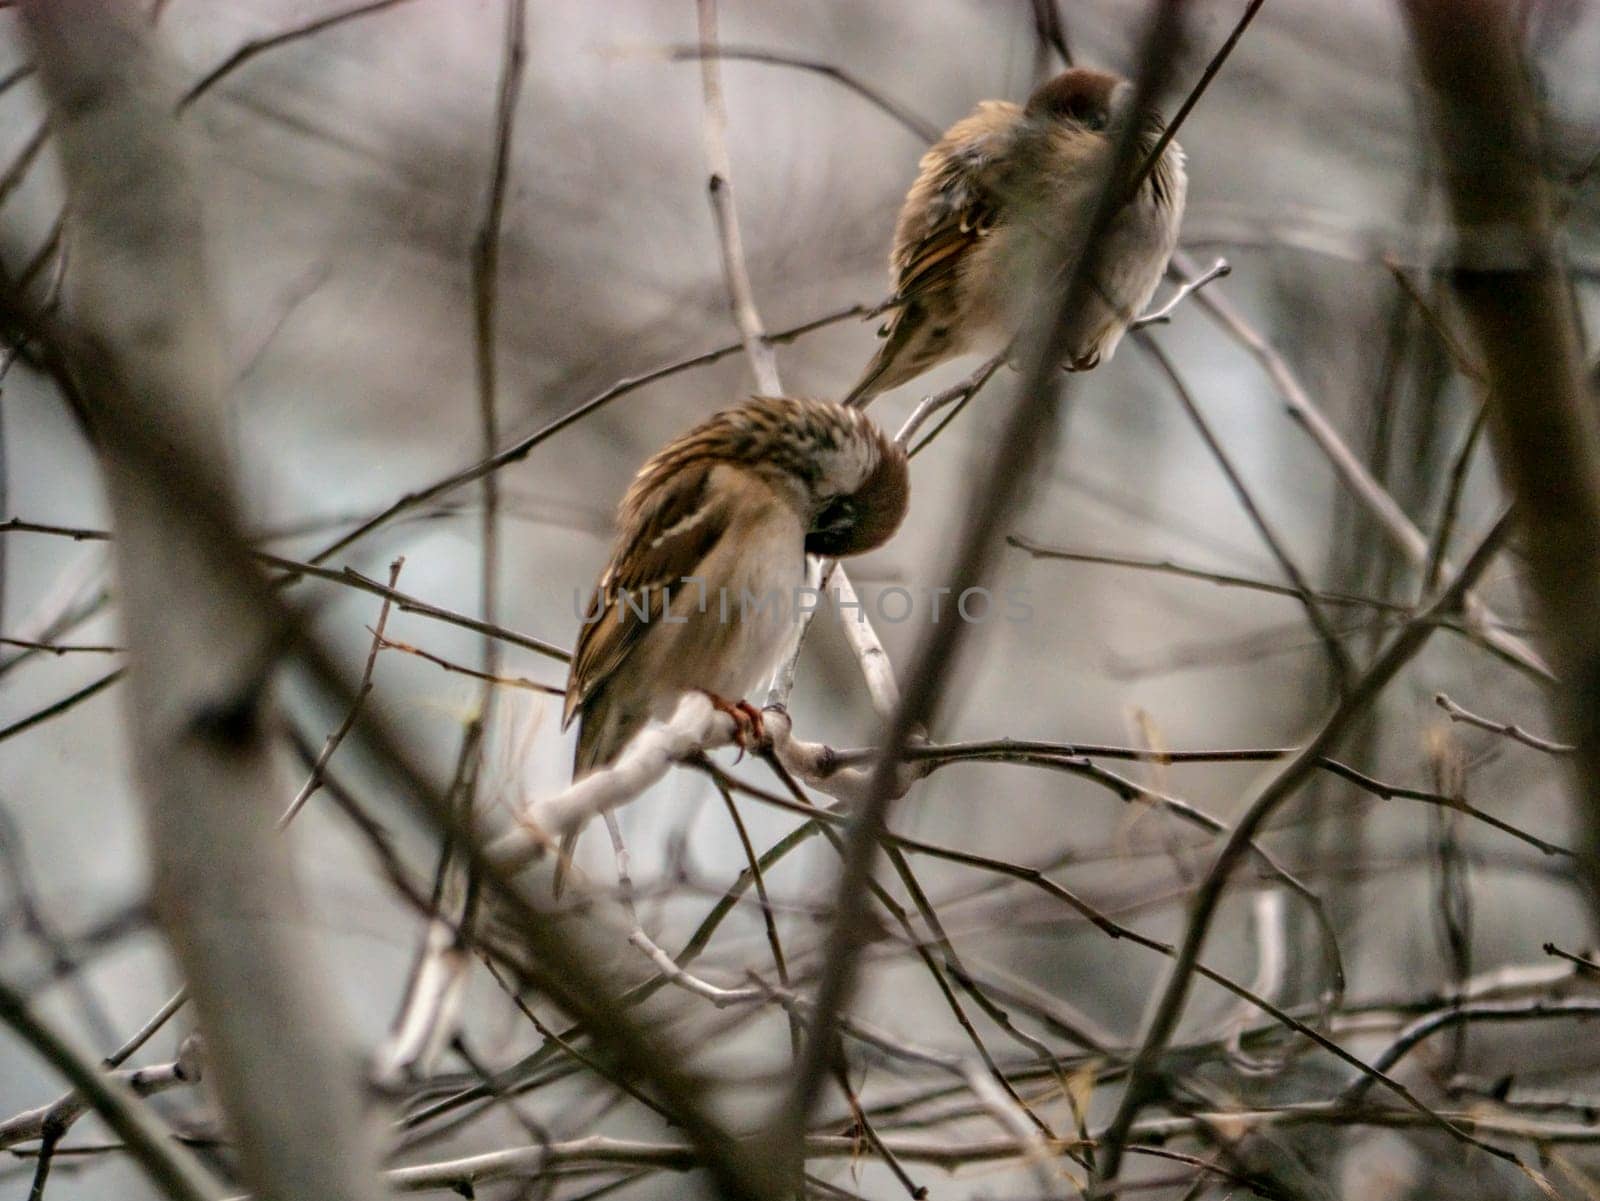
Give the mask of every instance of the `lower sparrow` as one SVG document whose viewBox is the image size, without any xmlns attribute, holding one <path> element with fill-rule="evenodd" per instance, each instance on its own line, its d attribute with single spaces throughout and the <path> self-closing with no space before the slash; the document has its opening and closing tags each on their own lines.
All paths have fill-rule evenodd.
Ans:
<svg viewBox="0 0 1600 1201">
<path fill-rule="evenodd" d="M 670 443 L 644 464 L 621 502 L 611 560 L 598 581 L 575 649 L 567 687 L 563 726 L 579 721 L 575 778 L 610 764 L 649 720 L 667 718 L 684 692 L 700 689 L 722 707 L 741 699 L 775 670 L 796 631 L 797 592 L 806 584 L 806 554 L 843 558 L 882 546 L 898 528 L 909 502 L 906 453 L 862 413 L 830 402 L 762 397 L 719 413 Z"/>
</svg>

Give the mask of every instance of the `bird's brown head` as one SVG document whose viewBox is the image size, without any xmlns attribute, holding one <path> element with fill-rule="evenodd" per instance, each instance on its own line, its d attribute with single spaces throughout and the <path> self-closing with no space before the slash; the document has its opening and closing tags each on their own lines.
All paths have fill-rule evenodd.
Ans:
<svg viewBox="0 0 1600 1201">
<path fill-rule="evenodd" d="M 821 456 L 828 468 L 812 487 L 816 503 L 804 543 L 808 553 L 836 558 L 863 553 L 884 544 L 898 529 L 907 511 L 909 499 L 909 473 L 906 452 L 858 409 L 830 405 L 842 432 L 837 449 Z"/>
<path fill-rule="evenodd" d="M 1030 117 L 1069 122 L 1090 132 L 1104 133 L 1119 114 L 1119 104 L 1129 92 L 1127 81 L 1114 73 L 1088 68 L 1072 68 L 1039 85 L 1028 100 L 1024 111 Z"/>
<path fill-rule="evenodd" d="M 900 525 L 910 500 L 907 454 L 862 411 L 831 402 L 779 397 L 757 397 L 713 416 L 658 454 L 642 471 L 634 491 L 647 491 L 653 478 L 671 473 L 693 459 L 728 462 L 758 473 L 792 499 L 806 527 L 806 552 L 835 557 L 862 553 L 885 543 Z"/>
</svg>

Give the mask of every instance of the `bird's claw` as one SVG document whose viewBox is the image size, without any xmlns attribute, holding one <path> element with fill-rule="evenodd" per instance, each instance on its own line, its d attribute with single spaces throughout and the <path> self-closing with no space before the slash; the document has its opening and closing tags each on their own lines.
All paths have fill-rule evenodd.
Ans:
<svg viewBox="0 0 1600 1201">
<path fill-rule="evenodd" d="M 753 741 L 752 745 L 758 749 L 766 746 L 769 742 L 769 736 L 765 729 L 764 717 L 762 711 L 747 700 L 741 700 L 736 707 L 749 723 Z"/>
<path fill-rule="evenodd" d="M 734 722 L 733 742 L 738 747 L 739 753 L 734 763 L 741 761 L 748 749 L 766 747 L 768 739 L 762 712 L 747 700 L 742 699 L 736 702 L 731 702 L 711 692 L 705 692 L 706 696 L 715 710 L 727 714 Z"/>
</svg>

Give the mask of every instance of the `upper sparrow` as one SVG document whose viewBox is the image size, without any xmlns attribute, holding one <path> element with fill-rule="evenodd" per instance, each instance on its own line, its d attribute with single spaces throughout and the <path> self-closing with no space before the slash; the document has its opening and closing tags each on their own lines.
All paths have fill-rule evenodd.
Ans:
<svg viewBox="0 0 1600 1201">
<path fill-rule="evenodd" d="M 1107 179 L 1119 126 L 1131 117 L 1132 84 L 1108 72 L 1076 67 L 1041 85 L 1024 104 L 986 100 L 949 130 L 921 159 L 920 172 L 899 213 L 890 262 L 894 293 L 890 317 L 879 333 L 887 338 L 844 403 L 860 405 L 950 358 L 967 353 L 997 354 L 1010 347 L 1059 269 L 1062 255 L 1091 219 Z M 1068 316 L 1066 366 L 1077 371 L 1110 359 L 1122 335 L 1148 304 L 1176 244 L 1187 188 L 1183 151 L 1173 140 L 1105 234 L 1096 276 L 1084 302 Z M 1141 114 L 1140 158 L 1152 151 L 1163 127 L 1154 114 Z"/>
<path fill-rule="evenodd" d="M 683 693 L 700 689 L 722 708 L 744 697 L 777 667 L 795 632 L 796 590 L 806 585 L 806 554 L 845 557 L 881 546 L 896 531 L 908 507 L 908 465 L 905 452 L 862 413 L 830 402 L 760 397 L 713 416 L 661 449 L 641 468 L 620 504 L 612 556 L 596 587 L 573 655 L 562 727 L 579 720 L 575 777 L 610 764 L 648 720 L 668 717 Z"/>
</svg>

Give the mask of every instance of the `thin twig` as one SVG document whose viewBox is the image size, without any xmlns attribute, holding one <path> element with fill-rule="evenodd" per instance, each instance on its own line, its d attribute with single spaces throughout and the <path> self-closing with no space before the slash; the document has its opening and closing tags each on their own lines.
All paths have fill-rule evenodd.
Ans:
<svg viewBox="0 0 1600 1201">
<path fill-rule="evenodd" d="M 1290 585 L 1184 564 L 1168 558 L 1147 558 L 1047 545 L 1022 535 L 1008 535 L 1007 543 L 1034 558 L 1121 567 L 1170 575 L 1296 599 L 1302 598 L 1300 592 Z M 1363 607 L 1390 613 L 1409 613 L 1408 607 L 1402 604 L 1365 596 L 1318 589 L 1309 594 L 1320 604 Z"/>
<path fill-rule="evenodd" d="M 1170 324 L 1173 314 L 1192 294 L 1216 280 L 1231 275 L 1232 268 L 1226 259 L 1218 257 L 1212 266 L 1193 278 L 1182 281 L 1168 300 L 1157 308 L 1142 315 L 1130 324 L 1129 331 L 1134 332 L 1158 325 Z"/>
<path fill-rule="evenodd" d="M 742 45 L 715 45 L 707 43 L 699 45 L 682 44 L 665 47 L 661 52 L 670 62 L 703 61 L 712 58 L 759 63 L 802 70 L 823 75 L 858 95 L 891 117 L 925 144 L 938 140 L 941 132 L 939 128 L 844 69 L 822 60 L 807 58 L 771 48 Z"/>
<path fill-rule="evenodd" d="M 88 700 L 122 679 L 126 673 L 126 668 L 118 667 L 70 694 L 0 729 L 0 743 L 46 722 Z"/>
<path fill-rule="evenodd" d="M 696 0 L 700 45 L 706 49 L 700 60 L 704 103 L 703 142 L 709 170 L 708 191 L 722 251 L 723 269 L 731 310 L 758 387 L 765 395 L 782 396 L 773 350 L 765 337 L 747 268 L 731 176 L 731 165 L 726 142 L 727 116 L 721 85 L 717 51 L 717 0 Z"/>
<path fill-rule="evenodd" d="M 1171 386 L 1186 414 L 1222 471 L 1236 497 L 1265 545 L 1291 583 L 1312 628 L 1321 640 L 1332 670 L 1335 683 L 1341 692 L 1348 687 L 1354 673 L 1354 666 L 1343 646 L 1332 630 L 1303 573 L 1253 495 L 1170 359 L 1155 340 L 1147 335 L 1136 335 L 1137 344 L 1153 359 Z"/>
<path fill-rule="evenodd" d="M 1353 686 L 1305 746 L 1258 791 L 1211 867 L 1192 901 L 1182 942 L 1146 1028 L 1110 1129 L 1099 1168 L 1102 1181 L 1115 1181 L 1128 1134 L 1141 1109 L 1156 1093 L 1156 1064 L 1183 1011 L 1195 972 L 1194 967 L 1229 879 L 1262 823 L 1293 794 L 1359 716 L 1365 713 L 1391 679 L 1423 648 L 1436 626 L 1425 617 L 1455 610 L 1494 558 L 1509 528 L 1509 513 L 1502 514 L 1454 578 L 1425 613 L 1409 622 Z M 1475 1142 L 1465 1131 L 1441 1119 L 1440 1126 L 1464 1141 Z M 1430 1113 L 1406 1091 L 1396 1086 L 1402 1097 L 1416 1108 Z M 1494 1154 L 1519 1162 L 1512 1154 L 1479 1144 Z"/>
<path fill-rule="evenodd" d="M 0 637 L 0 645 L 12 646 L 51 654 L 58 657 L 75 653 L 123 653 L 125 648 L 109 644 L 68 644 L 41 642 L 10 637 Z"/>
<path fill-rule="evenodd" d="M 27 521 L 17 518 L 12 518 L 0 523 L 0 534 L 15 532 L 42 534 L 66 537 L 76 541 L 110 541 L 113 535 L 108 531 L 96 529 L 63 526 Z"/>
<path fill-rule="evenodd" d="M 565 688 L 531 680 L 524 676 L 494 675 L 460 664 L 411 644 L 380 635 L 381 649 L 398 651 L 427 661 L 450 673 L 463 675 L 492 685 L 517 688 L 554 696 L 565 696 Z"/>
<path fill-rule="evenodd" d="M 1040 42 L 1054 50 L 1066 67 L 1073 67 L 1074 61 L 1056 0 L 1032 0 L 1036 34 Z"/>
<path fill-rule="evenodd" d="M 1145 752 L 1133 748 L 1088 744 L 1056 743 L 1005 739 L 965 743 L 931 744 L 907 749 L 907 763 L 929 765 L 928 770 L 949 763 L 977 761 L 1004 762 L 1074 771 L 1096 780 L 1093 758 L 1129 759 L 1167 764 L 1186 763 L 1270 762 L 1295 756 L 1299 748 L 1233 748 L 1212 750 Z M 1383 800 L 1410 800 L 1451 809 L 1526 843 L 1546 855 L 1572 857 L 1576 851 L 1540 837 L 1456 798 L 1439 792 L 1398 785 L 1377 779 L 1340 760 L 1322 756 L 1316 767 L 1347 781 L 1360 790 Z M 823 747 L 816 786 L 826 789 L 832 774 L 853 764 L 873 762 L 877 750 L 838 750 Z M 1143 787 L 1116 776 L 1115 781 L 1099 780 L 1121 793 L 1129 789 L 1144 793 Z M 1163 801 L 1163 794 L 1151 791 L 1150 798 Z"/>
<path fill-rule="evenodd" d="M 1431 302 L 1422 293 L 1403 264 L 1394 255 L 1384 255 L 1383 265 L 1391 274 L 1406 297 L 1422 316 L 1426 324 L 1434 331 L 1451 362 L 1462 375 L 1480 385 L 1486 384 L 1484 370 L 1463 345 Z"/>
<path fill-rule="evenodd" d="M 1556 755 L 1570 755 L 1577 749 L 1570 744 L 1557 742 L 1531 733 L 1516 724 L 1498 722 L 1474 713 L 1461 706 L 1444 693 L 1440 692 L 1434 695 L 1434 702 L 1455 722 L 1462 722 L 1504 736 L 1534 749 Z"/>
<path fill-rule="evenodd" d="M 1486 398 L 1478 406 L 1460 447 L 1454 457 L 1448 479 L 1440 517 L 1431 538 L 1423 576 L 1423 595 L 1429 595 L 1437 588 L 1458 518 L 1473 457 L 1487 424 L 1488 404 Z"/>
<path fill-rule="evenodd" d="M 286 827 L 321 786 L 328 762 L 351 729 L 373 687 L 372 678 L 378 655 L 384 641 L 384 634 L 393 598 L 387 594 L 382 601 L 375 626 L 371 630 L 373 637 L 353 701 L 339 727 L 329 734 L 305 783 L 277 821 L 280 830 Z M 393 590 L 405 561 L 402 555 L 391 562 L 389 572 L 389 589 Z"/>
<path fill-rule="evenodd" d="M 613 401 L 667 377 L 714 362 L 743 350 L 743 341 L 728 343 L 631 376 L 623 377 L 559 417 L 493 455 L 407 493 L 312 555 L 308 562 L 318 566 L 398 516 L 523 459 L 544 442 L 606 407 Z M 872 313 L 878 308 L 857 302 L 765 337 L 768 343 L 780 344 L 831 325 Z"/>
<path fill-rule="evenodd" d="M 516 106 L 520 92 L 526 55 L 525 35 L 526 0 L 506 0 L 505 46 L 497 98 L 490 185 L 484 218 L 473 244 L 472 258 L 475 369 L 483 458 L 491 458 L 500 443 L 497 406 L 497 304 L 499 288 L 499 259 L 506 193 L 509 181 Z M 498 533 L 499 494 L 497 473 L 486 473 L 482 479 L 480 603 L 485 624 L 498 624 L 496 596 L 499 554 Z M 496 639 L 486 637 L 482 642 L 483 672 L 490 677 L 499 675 L 499 648 Z M 491 697 L 487 688 L 482 696 L 478 720 L 482 721 Z"/>
<path fill-rule="evenodd" d="M 256 560 L 288 574 L 278 584 L 283 585 L 305 576 L 338 584 L 392 600 L 400 611 L 426 617 L 486 635 L 560 662 L 568 661 L 570 653 L 551 643 L 448 610 L 391 588 L 351 568 L 334 570 L 262 552 L 251 552 Z"/>
<path fill-rule="evenodd" d="M 897 432 L 895 440 L 903 446 L 910 446 L 911 440 L 933 415 L 953 405 L 957 406 L 956 412 L 981 390 L 1006 361 L 1006 356 L 1001 354 L 983 362 L 962 380 L 940 392 L 923 398 Z M 908 453 L 915 454 L 936 436 L 937 429 Z"/>
<path fill-rule="evenodd" d="M 564 663 L 571 657 L 569 652 L 549 642 L 449 610 L 387 586 L 351 568 L 333 570 L 259 551 L 251 552 L 259 561 L 286 574 L 275 582 L 280 586 L 285 586 L 304 576 L 351 588 L 392 601 L 397 610 L 476 632 L 500 641 Z M 544 686 L 505 677 L 496 677 L 498 682 L 543 688 Z M 413 648 L 395 644 L 397 648 L 422 654 Z M 74 696 L 66 699 L 72 703 L 88 697 Z M 8 731 L 0 731 L 0 740 L 8 735 Z"/>
<path fill-rule="evenodd" d="M 1417 1046 L 1435 1033 L 1458 1024 L 1476 1022 L 1517 1022 L 1569 1017 L 1592 1018 L 1600 1015 L 1600 1001 L 1592 999 L 1553 999 L 1542 998 L 1529 1002 L 1467 1002 L 1421 1017 L 1404 1028 L 1371 1062 L 1376 1070 L 1387 1072 Z M 1341 1106 L 1354 1106 L 1364 1098 L 1372 1081 L 1364 1077 L 1355 1081 L 1340 1094 L 1335 1104 Z"/>
<path fill-rule="evenodd" d="M 48 123 L 41 122 L 23 145 L 16 156 L 0 175 L 0 205 L 4 204 L 11 194 L 21 183 L 27 172 L 42 150 L 49 135 Z"/>
<path fill-rule="evenodd" d="M 1134 195 L 1147 177 L 1235 48 L 1265 0 L 1249 0 L 1247 7 L 1223 44 L 1208 63 L 1201 76 L 1140 166 L 1127 190 L 1127 194 Z"/>
<path fill-rule="evenodd" d="M 1592 959 L 1565 951 L 1552 942 L 1545 942 L 1542 948 L 1546 954 L 1569 961 L 1578 967 L 1585 975 L 1600 977 L 1600 964 Z"/>
<path fill-rule="evenodd" d="M 304 576 L 351 588 L 393 601 L 398 610 L 470 630 L 564 663 L 570 659 L 570 652 L 551 643 L 438 606 L 414 596 L 400 592 L 349 567 L 337 570 L 259 550 L 250 553 L 258 562 L 285 574 L 274 583 L 279 587 L 289 586 Z M 46 534 L 70 538 L 76 541 L 110 541 L 112 535 L 107 531 L 85 528 L 55 526 L 14 520 L 0 524 L 0 534 L 10 531 Z"/>
<path fill-rule="evenodd" d="M 463 868 L 456 845 L 455 829 L 473 829 L 479 777 L 483 764 L 485 713 L 481 708 L 463 727 L 452 776 L 442 798 L 458 824 L 442 835 L 426 912 L 427 917 L 410 974 L 388 1036 L 377 1053 L 373 1075 L 384 1087 L 397 1088 L 407 1080 L 432 1072 L 437 1058 L 457 1038 L 473 942 L 471 928 L 476 924 L 477 874 Z"/>
<path fill-rule="evenodd" d="M 29 258 L 18 275 L 14 287 L 21 293 L 25 295 L 53 258 L 60 267 L 65 261 L 66 214 L 64 208 L 56 217 L 40 246 Z M 44 308 L 54 307 L 62 273 L 58 271 L 47 298 L 42 303 Z"/>
<path fill-rule="evenodd" d="M 776 922 L 776 918 L 760 864 L 732 791 L 717 781 L 716 786 L 737 836 L 753 882 L 769 948 L 772 956 L 775 975 L 781 987 L 787 990 L 792 986 Z M 794 1054 L 798 1055 L 801 1043 L 801 1029 L 797 1018 L 791 1016 L 791 1041 Z"/>
<path fill-rule="evenodd" d="M 34 64 L 25 62 L 18 65 L 0 77 L 0 96 L 16 84 L 32 76 L 35 72 Z"/>
<path fill-rule="evenodd" d="M 259 55 L 313 35 L 351 20 L 398 6 L 408 0 L 369 0 L 363 3 L 338 10 L 291 29 L 247 41 L 187 89 L 177 103 L 176 112 L 181 115 L 190 105 L 226 77 Z"/>
</svg>

